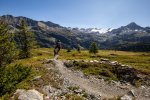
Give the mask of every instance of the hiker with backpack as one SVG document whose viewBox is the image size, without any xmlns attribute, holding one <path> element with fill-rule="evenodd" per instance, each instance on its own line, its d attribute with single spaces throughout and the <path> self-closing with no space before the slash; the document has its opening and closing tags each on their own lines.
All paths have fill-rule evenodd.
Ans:
<svg viewBox="0 0 150 100">
<path fill-rule="evenodd" d="M 57 40 L 55 44 L 54 52 L 54 56 L 58 55 L 59 52 L 61 48 L 61 44 L 60 40 Z"/>
</svg>

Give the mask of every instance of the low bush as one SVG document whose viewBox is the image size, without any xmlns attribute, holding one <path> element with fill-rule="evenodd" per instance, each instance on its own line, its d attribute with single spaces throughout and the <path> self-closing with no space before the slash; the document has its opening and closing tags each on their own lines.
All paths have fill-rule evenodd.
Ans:
<svg viewBox="0 0 150 100">
<path fill-rule="evenodd" d="M 16 64 L 18 65 L 10 66 L 9 66 L 5 68 L 1 69 L 0 78 L 0 98 L 3 94 L 4 95 L 8 93 L 10 93 L 16 89 L 16 85 L 25 79 L 30 75 L 31 68 L 29 67 L 24 66 L 20 64 Z"/>
<path fill-rule="evenodd" d="M 81 70 L 82 70 L 85 75 L 96 75 L 100 77 L 102 77 L 108 80 L 118 80 L 117 77 L 116 73 L 114 73 L 114 71 L 113 67 L 108 64 L 97 63 L 83 62 L 73 62 L 75 63 L 71 62 L 67 65 L 69 66 L 70 63 L 72 68 L 74 65 L 74 69 Z"/>
</svg>

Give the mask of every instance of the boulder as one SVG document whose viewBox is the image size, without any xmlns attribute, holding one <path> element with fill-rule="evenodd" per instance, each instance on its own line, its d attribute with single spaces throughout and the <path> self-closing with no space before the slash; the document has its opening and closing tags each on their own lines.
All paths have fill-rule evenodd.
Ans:
<svg viewBox="0 0 150 100">
<path fill-rule="evenodd" d="M 18 100 L 43 100 L 43 94 L 39 93 L 38 91 L 34 89 L 30 90 L 19 89 L 17 90 L 16 91 L 14 95 L 18 95 Z"/>
</svg>

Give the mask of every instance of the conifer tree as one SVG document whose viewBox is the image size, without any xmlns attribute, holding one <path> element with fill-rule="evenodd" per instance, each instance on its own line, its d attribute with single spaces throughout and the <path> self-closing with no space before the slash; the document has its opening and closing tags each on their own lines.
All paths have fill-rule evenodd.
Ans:
<svg viewBox="0 0 150 100">
<path fill-rule="evenodd" d="M 11 63 L 9 62 L 13 61 L 17 54 L 16 50 L 16 46 L 13 38 L 13 34 L 11 32 L 10 34 L 10 29 L 9 29 L 7 24 L 2 22 L 0 22 L 0 67 L 3 67 L 7 65 L 5 64 Z"/>
<path fill-rule="evenodd" d="M 80 54 L 81 50 L 80 44 L 77 44 L 77 50 Z"/>
<path fill-rule="evenodd" d="M 96 43 L 94 42 L 92 42 L 89 49 L 89 53 L 93 53 L 95 56 L 97 52 L 98 54 L 98 48 Z"/>
<path fill-rule="evenodd" d="M 36 43 L 34 35 L 27 26 L 26 22 L 23 20 L 22 20 L 20 24 L 21 25 L 18 25 L 19 32 L 17 33 L 16 40 L 18 44 L 18 47 L 20 51 L 19 56 L 21 58 L 27 58 L 31 56 L 31 48 L 32 50 L 35 46 L 36 48 Z"/>
</svg>

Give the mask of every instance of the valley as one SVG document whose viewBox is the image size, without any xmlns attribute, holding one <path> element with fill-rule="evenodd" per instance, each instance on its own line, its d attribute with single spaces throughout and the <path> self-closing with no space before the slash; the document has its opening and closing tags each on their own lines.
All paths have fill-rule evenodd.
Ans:
<svg viewBox="0 0 150 100">
<path fill-rule="evenodd" d="M 0 0 L 0 100 L 150 100 L 150 20 L 150 0 Z"/>
<path fill-rule="evenodd" d="M 16 64 L 21 64 L 25 66 L 31 66 L 32 70 L 30 75 L 29 75 L 27 79 L 16 85 L 16 88 L 21 89 L 25 89 L 29 90 L 34 89 L 38 90 L 38 92 L 43 93 L 44 99 L 45 100 L 50 100 L 56 98 L 66 98 L 63 100 L 68 100 L 72 99 L 83 100 L 87 98 L 89 100 L 100 100 L 100 98 L 106 99 L 117 100 L 117 99 L 122 97 L 122 99 L 124 95 L 128 95 L 127 93 L 131 91 L 134 91 L 134 95 L 133 97 L 131 92 L 128 97 L 135 98 L 140 98 L 140 100 L 148 100 L 149 96 L 148 97 L 149 89 L 149 80 L 142 82 L 147 82 L 145 83 L 135 81 L 137 83 L 131 83 L 124 79 L 121 81 L 118 80 L 114 73 L 110 72 L 109 76 L 105 76 L 105 74 L 99 74 L 102 72 L 99 70 L 110 70 L 115 66 L 120 63 L 122 67 L 117 66 L 119 67 L 117 68 L 125 68 L 122 66 L 127 66 L 127 68 L 135 68 L 136 72 L 137 73 L 138 72 L 143 77 L 147 76 L 148 78 L 150 74 L 149 59 L 150 61 L 149 52 L 127 52 L 123 51 L 103 50 L 99 50 L 99 52 L 96 57 L 92 57 L 87 50 L 81 50 L 81 53 L 78 53 L 75 49 L 68 53 L 66 49 L 61 50 L 58 57 L 54 59 L 53 53 L 53 49 L 51 48 L 40 48 L 38 49 L 33 49 L 32 52 L 32 57 L 27 59 L 17 60 L 8 66 L 12 66 Z M 25 96 L 27 91 L 25 92 L 20 92 L 23 90 L 16 90 L 19 91 L 14 94 L 15 97 L 10 97 L 12 98 L 16 98 L 20 95 L 21 97 L 21 95 Z M 143 93 L 147 93 L 145 94 L 137 94 L 140 93 L 143 86 L 148 88 L 142 89 Z M 79 66 L 74 65 L 74 64 L 78 64 L 79 63 Z M 134 76 L 133 71 L 131 76 Z M 72 64 L 70 63 L 75 62 L 73 65 Z M 48 91 L 52 91 L 49 94 Z M 34 96 L 34 92 L 33 90 L 33 94 Z M 106 64 L 111 64 L 109 65 Z M 84 67 L 81 66 L 86 66 Z M 131 71 L 133 70 L 128 70 Z M 124 81 L 123 83 L 121 82 Z M 42 89 L 47 89 L 45 90 Z M 78 92 L 75 91 L 80 91 Z"/>
</svg>

